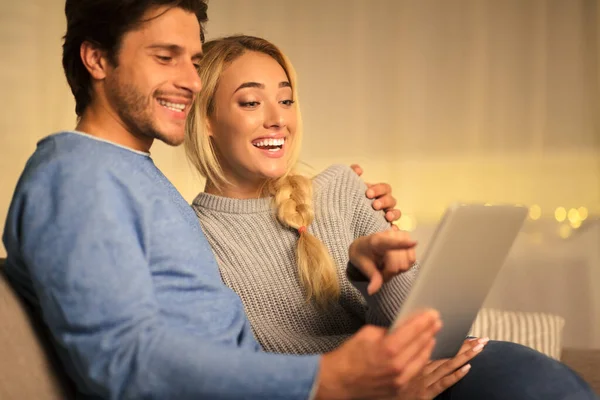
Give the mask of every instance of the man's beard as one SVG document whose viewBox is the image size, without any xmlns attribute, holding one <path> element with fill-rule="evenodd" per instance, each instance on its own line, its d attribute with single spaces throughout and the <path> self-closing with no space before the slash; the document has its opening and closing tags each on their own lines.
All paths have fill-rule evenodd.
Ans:
<svg viewBox="0 0 600 400">
<path fill-rule="evenodd" d="M 136 86 L 121 79 L 117 72 L 106 82 L 107 97 L 114 106 L 119 117 L 124 124 L 127 130 L 137 137 L 157 139 L 169 145 L 174 146 L 180 145 L 182 141 L 177 137 L 171 137 L 167 134 L 160 131 L 153 120 L 152 115 L 153 97 L 148 97 L 138 90 Z"/>
</svg>

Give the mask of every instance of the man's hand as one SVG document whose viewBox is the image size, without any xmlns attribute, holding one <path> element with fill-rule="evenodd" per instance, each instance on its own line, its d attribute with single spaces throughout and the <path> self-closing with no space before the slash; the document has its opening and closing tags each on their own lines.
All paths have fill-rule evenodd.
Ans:
<svg viewBox="0 0 600 400">
<path fill-rule="evenodd" d="M 359 237 L 352 242 L 349 248 L 349 261 L 367 277 L 370 282 L 367 288 L 368 294 L 371 295 L 375 293 L 381 288 L 382 284 L 397 275 L 410 269 L 416 260 L 416 256 L 415 251 L 416 241 L 412 240 L 407 232 L 396 230 L 387 230 L 389 231 L 380 232 L 367 236 Z"/>
<path fill-rule="evenodd" d="M 456 383 L 466 375 L 470 369 L 470 364 L 466 364 L 481 352 L 489 340 L 486 338 L 482 339 L 467 339 L 456 356 L 450 359 L 443 359 L 434 361 L 425 366 L 419 375 L 412 379 L 397 398 L 399 400 L 432 400 L 447 389 Z"/>
<path fill-rule="evenodd" d="M 399 220 L 401 216 L 401 211 L 393 208 L 397 205 L 396 199 L 392 195 L 392 189 L 390 185 L 386 183 L 371 184 L 367 183 L 368 189 L 365 195 L 370 199 L 375 199 L 372 205 L 375 210 L 385 210 L 385 217 L 389 222 L 393 222 Z M 352 164 L 351 167 L 358 176 L 362 176 L 363 172 L 362 168 L 357 164 Z M 397 229 L 396 225 L 392 225 L 394 229 Z"/>
<path fill-rule="evenodd" d="M 339 399 L 355 399 L 396 397 L 405 390 L 409 381 L 418 374 L 428 364 L 435 341 L 434 336 L 442 326 L 437 311 L 428 310 L 421 313 L 413 315 L 402 322 L 393 332 L 389 333 L 387 329 L 373 326 L 365 326 L 336 350 L 326 354 L 322 358 L 317 380 L 318 384 L 316 399 L 320 400 Z"/>
</svg>

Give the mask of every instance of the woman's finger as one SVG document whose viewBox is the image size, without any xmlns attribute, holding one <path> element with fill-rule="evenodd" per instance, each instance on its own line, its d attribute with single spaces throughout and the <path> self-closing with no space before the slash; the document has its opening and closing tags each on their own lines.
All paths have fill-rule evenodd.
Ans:
<svg viewBox="0 0 600 400">
<path fill-rule="evenodd" d="M 371 279 L 367 287 L 367 292 L 370 296 L 378 292 L 381 288 L 383 284 L 384 280 L 381 274 L 375 274 L 373 275 L 372 275 L 370 279 Z"/>
<path fill-rule="evenodd" d="M 443 392 L 447 389 L 455 384 L 467 374 L 471 367 L 471 364 L 466 364 L 459 369 L 441 379 L 437 381 L 427 388 L 426 393 L 427 391 L 428 398 L 434 398 Z"/>
<path fill-rule="evenodd" d="M 443 363 L 426 377 L 425 378 L 425 383 L 427 387 L 431 386 L 445 377 L 450 375 L 463 366 L 476 356 L 483 350 L 485 343 L 481 343 L 478 341 L 473 341 L 468 344 L 466 343 L 462 346 L 467 346 L 467 350 L 463 352 Z"/>
<path fill-rule="evenodd" d="M 414 248 L 412 248 L 407 251 L 409 265 L 412 267 L 416 261 L 416 252 Z"/>
<path fill-rule="evenodd" d="M 407 260 L 407 255 L 406 251 L 402 250 L 394 250 L 387 252 L 383 259 L 383 267 L 382 272 L 384 279 L 386 282 L 398 274 L 407 270 L 408 261 Z"/>
<path fill-rule="evenodd" d="M 432 361 L 426 365 L 423 369 L 422 374 L 424 376 L 426 376 L 430 374 L 434 371 L 441 365 L 450 359 L 444 358 L 446 359 L 440 359 L 433 361 Z"/>
<path fill-rule="evenodd" d="M 386 254 L 388 251 L 395 250 L 404 250 L 412 248 L 416 246 L 417 242 L 409 237 L 411 236 L 407 232 L 401 231 L 388 230 L 383 232 L 379 232 L 368 236 L 369 240 L 369 245 L 373 252 L 382 256 Z"/>
</svg>

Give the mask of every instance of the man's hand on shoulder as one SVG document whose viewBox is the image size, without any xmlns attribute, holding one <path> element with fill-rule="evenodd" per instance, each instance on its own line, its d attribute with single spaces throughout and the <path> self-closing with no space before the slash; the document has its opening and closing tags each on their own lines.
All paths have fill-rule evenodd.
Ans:
<svg viewBox="0 0 600 400">
<path fill-rule="evenodd" d="M 386 183 L 381 183 L 371 184 L 367 183 L 368 189 L 365 195 L 370 199 L 374 199 L 372 205 L 375 210 L 383 210 L 385 213 L 385 218 L 391 223 L 400 219 L 401 215 L 401 211 L 394 208 L 397 203 L 396 199 L 392 196 L 392 189 L 390 185 Z M 351 167 L 358 176 L 362 176 L 364 170 L 357 164 L 352 164 Z M 396 225 L 392 225 L 394 229 L 397 229 Z"/>
</svg>

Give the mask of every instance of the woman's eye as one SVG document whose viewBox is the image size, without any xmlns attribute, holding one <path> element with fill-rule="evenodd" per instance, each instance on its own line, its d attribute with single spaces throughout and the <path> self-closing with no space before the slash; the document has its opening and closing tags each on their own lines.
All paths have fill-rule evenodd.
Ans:
<svg viewBox="0 0 600 400">
<path fill-rule="evenodd" d="M 259 102 L 255 101 L 251 101 L 247 102 L 242 102 L 241 101 L 240 106 L 245 107 L 251 108 L 256 107 L 260 104 Z"/>
<path fill-rule="evenodd" d="M 281 101 L 281 103 L 287 106 L 290 106 L 294 104 L 296 102 L 293 100 L 285 100 Z"/>
</svg>

